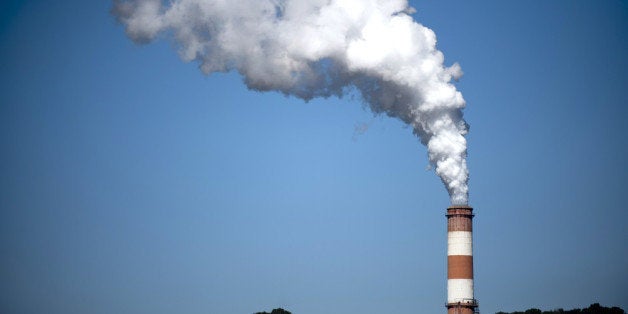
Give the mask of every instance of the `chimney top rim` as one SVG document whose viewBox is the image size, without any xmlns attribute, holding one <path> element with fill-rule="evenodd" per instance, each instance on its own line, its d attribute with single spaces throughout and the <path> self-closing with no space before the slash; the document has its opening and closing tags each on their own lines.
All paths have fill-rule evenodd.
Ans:
<svg viewBox="0 0 628 314">
<path fill-rule="evenodd" d="M 472 210 L 473 208 L 471 206 L 467 205 L 452 205 L 447 208 L 448 210 L 463 209 L 467 209 Z"/>
</svg>

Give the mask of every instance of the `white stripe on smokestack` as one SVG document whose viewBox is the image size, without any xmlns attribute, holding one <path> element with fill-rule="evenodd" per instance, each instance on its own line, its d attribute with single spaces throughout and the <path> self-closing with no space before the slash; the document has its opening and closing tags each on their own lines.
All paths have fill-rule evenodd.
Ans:
<svg viewBox="0 0 628 314">
<path fill-rule="evenodd" d="M 462 300 L 463 301 L 473 299 L 473 279 L 448 279 L 447 285 L 448 287 L 448 298 L 447 303 L 456 303 Z"/>
<path fill-rule="evenodd" d="M 477 307 L 477 303 L 474 297 L 473 268 L 472 221 L 473 216 L 471 207 L 464 205 L 452 206 L 447 209 L 448 235 L 448 266 L 447 297 L 447 306 L 449 314 L 472 314 Z"/>
<path fill-rule="evenodd" d="M 467 255 L 472 256 L 472 232 L 464 231 L 449 231 L 448 234 L 448 255 Z"/>
</svg>

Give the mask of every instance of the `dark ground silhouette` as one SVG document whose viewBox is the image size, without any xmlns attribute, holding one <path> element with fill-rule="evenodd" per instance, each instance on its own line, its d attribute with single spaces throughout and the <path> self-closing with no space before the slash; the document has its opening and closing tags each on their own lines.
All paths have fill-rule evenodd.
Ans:
<svg viewBox="0 0 628 314">
<path fill-rule="evenodd" d="M 627 314 L 624 310 L 618 307 L 606 307 L 602 306 L 598 303 L 593 303 L 588 308 L 580 309 L 575 309 L 567 310 L 559 309 L 548 311 L 542 311 L 535 308 L 529 309 L 523 312 L 519 311 L 509 313 L 500 311 L 495 314 Z"/>
<path fill-rule="evenodd" d="M 271 310 L 271 313 L 265 312 L 258 312 L 254 314 L 292 314 L 292 313 L 283 309 L 279 308 Z"/>
<path fill-rule="evenodd" d="M 598 303 L 595 303 L 584 309 L 575 309 L 567 310 L 561 309 L 563 308 L 547 311 L 541 311 L 540 309 L 532 308 L 525 311 L 506 312 L 500 311 L 495 314 L 627 314 L 624 310 L 618 307 L 606 307 L 602 306 Z M 281 308 L 276 308 L 278 309 L 273 309 L 270 313 L 266 312 L 258 312 L 254 314 L 293 314 L 289 311 L 285 310 Z"/>
</svg>

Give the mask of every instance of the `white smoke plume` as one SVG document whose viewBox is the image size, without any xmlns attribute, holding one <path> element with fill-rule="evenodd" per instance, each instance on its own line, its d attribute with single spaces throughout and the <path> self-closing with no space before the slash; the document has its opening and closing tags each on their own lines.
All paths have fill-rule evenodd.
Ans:
<svg viewBox="0 0 628 314">
<path fill-rule="evenodd" d="M 112 12 L 126 28 L 127 35 L 137 43 L 147 43 L 160 36 L 173 39 L 183 60 L 198 62 L 202 71 L 208 74 L 214 72 L 238 71 L 249 88 L 261 91 L 277 91 L 307 100 L 317 97 L 341 96 L 346 93 L 358 93 L 374 113 L 383 113 L 401 120 L 412 127 L 414 132 L 427 148 L 430 163 L 447 188 L 452 204 L 468 204 L 468 172 L 466 162 L 466 135 L 468 127 L 461 114 L 466 102 L 451 82 L 463 75 L 459 65 L 443 66 L 444 56 L 436 47 L 436 36 L 432 30 L 414 21 L 410 15 L 415 12 L 405 0 L 172 0 L 166 3 L 161 0 L 132 0 L 128 1 L 115 1 Z"/>
</svg>

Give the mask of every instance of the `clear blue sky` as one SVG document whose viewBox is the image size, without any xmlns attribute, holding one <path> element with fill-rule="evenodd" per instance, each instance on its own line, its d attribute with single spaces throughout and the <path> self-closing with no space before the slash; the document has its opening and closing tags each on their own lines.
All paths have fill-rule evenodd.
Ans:
<svg viewBox="0 0 628 314">
<path fill-rule="evenodd" d="M 249 92 L 235 73 L 204 76 L 193 63 L 182 63 L 167 41 L 136 47 L 110 15 L 110 1 L 4 1 L 0 10 L 0 313 L 30 313 L 251 313 L 282 306 L 296 314 L 365 313 L 443 313 L 446 294 L 446 190 L 435 174 L 427 169 L 426 151 L 407 127 L 386 117 L 374 117 L 356 99 L 319 99 L 307 103 L 277 94 Z M 469 124 L 470 203 L 476 210 L 475 237 L 476 296 L 484 313 L 530 308 L 580 307 L 595 302 L 628 308 L 627 188 L 628 161 L 628 3 L 624 1 L 432 1 L 412 1 L 415 19 L 436 31 L 447 65 L 458 61 L 466 74 L 457 85 L 468 102 L 465 116 Z M 357 135 L 354 128 L 365 122 L 370 126 L 366 133 Z"/>
</svg>

